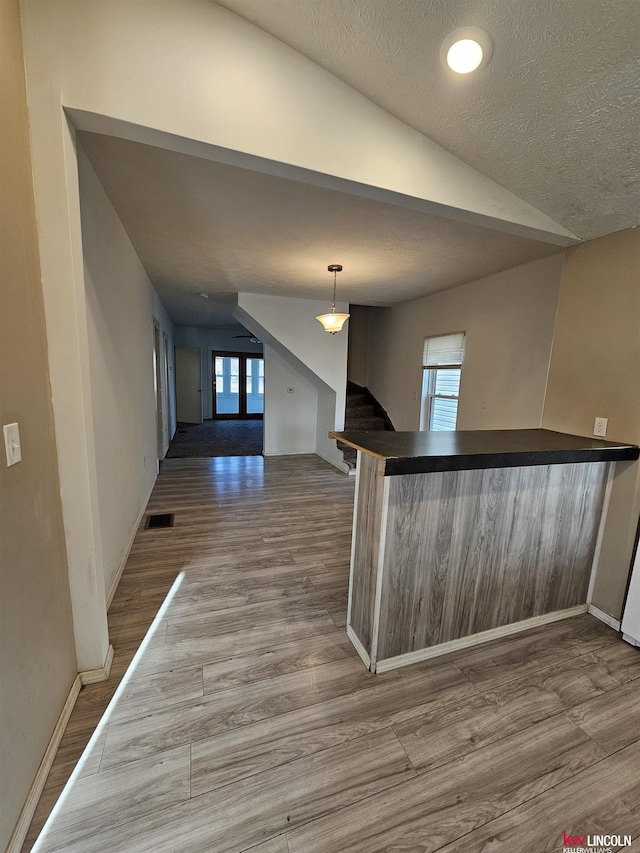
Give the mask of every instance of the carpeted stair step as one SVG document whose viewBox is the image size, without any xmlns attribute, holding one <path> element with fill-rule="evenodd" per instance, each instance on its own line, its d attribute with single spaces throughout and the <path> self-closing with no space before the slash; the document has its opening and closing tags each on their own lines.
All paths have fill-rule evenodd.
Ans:
<svg viewBox="0 0 640 853">
<path fill-rule="evenodd" d="M 385 422 L 383 418 L 374 416 L 363 417 L 352 420 L 348 418 L 345 422 L 345 431 L 376 431 L 385 429 Z"/>
<path fill-rule="evenodd" d="M 366 394 L 362 393 L 358 393 L 354 394 L 348 394 L 346 404 L 348 409 L 352 407 L 367 403 L 367 399 Z"/>
<path fill-rule="evenodd" d="M 357 457 L 357 451 L 350 446 L 342 442 L 337 441 L 337 445 L 338 449 L 342 452 L 344 460 L 350 469 L 354 469 L 356 467 Z"/>
<path fill-rule="evenodd" d="M 346 410 L 346 420 L 349 421 L 363 417 L 370 417 L 374 416 L 374 407 L 370 404 L 362 404 L 355 406 L 348 406 Z"/>
<path fill-rule="evenodd" d="M 351 470 L 355 469 L 357 466 L 357 453 L 354 449 L 350 452 L 343 452 L 343 458 L 350 471 Z"/>
<path fill-rule="evenodd" d="M 348 432 L 367 432 L 385 430 L 387 426 L 385 419 L 375 414 L 376 409 L 369 394 L 360 392 L 355 389 L 347 393 L 344 430 Z M 357 462 L 357 453 L 353 448 L 338 441 L 337 445 L 339 450 L 343 453 L 343 458 L 349 469 L 355 469 Z"/>
</svg>

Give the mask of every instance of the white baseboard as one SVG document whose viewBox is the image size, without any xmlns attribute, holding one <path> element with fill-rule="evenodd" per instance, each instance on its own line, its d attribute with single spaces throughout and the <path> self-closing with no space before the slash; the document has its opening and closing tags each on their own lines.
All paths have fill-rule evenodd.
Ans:
<svg viewBox="0 0 640 853">
<path fill-rule="evenodd" d="M 97 669 L 82 671 L 79 673 L 79 677 L 83 686 L 108 680 L 112 664 L 114 653 L 113 645 L 110 645 L 107 653 L 103 667 Z"/>
<path fill-rule="evenodd" d="M 441 644 L 401 655 L 377 662 L 375 672 L 382 672 L 419 662 L 455 651 L 471 647 L 550 623 L 573 617 L 587 612 L 587 605 L 583 604 L 567 609 L 553 612 L 457 639 Z"/>
<path fill-rule="evenodd" d="M 156 470 L 156 474 L 134 525 L 128 541 L 117 569 L 111 581 L 106 600 L 107 611 L 111 604 L 119 583 L 140 525 L 146 511 L 158 474 L 158 470 Z"/>
<path fill-rule="evenodd" d="M 81 678 L 78 674 L 73 683 L 46 749 L 42 760 L 30 789 L 7 848 L 7 853 L 19 853 L 22 847 L 53 762 L 82 685 Z"/>
<path fill-rule="evenodd" d="M 588 613 L 592 615 L 618 632 L 621 630 L 621 622 L 598 608 L 592 604 L 588 604 Z"/>
<path fill-rule="evenodd" d="M 262 455 L 267 457 L 278 456 L 287 456 L 306 455 L 310 455 L 315 454 L 315 447 L 307 450 L 293 450 L 271 451 L 264 451 L 263 449 Z"/>
<path fill-rule="evenodd" d="M 370 658 L 367 652 L 352 628 L 348 624 L 346 631 L 348 637 L 368 670 L 371 668 L 371 663 Z"/>
<path fill-rule="evenodd" d="M 315 448 L 312 452 L 314 453 L 326 461 L 334 467 L 344 473 L 349 474 L 350 470 L 346 463 L 337 461 L 329 456 L 324 454 L 320 452 Z"/>
</svg>

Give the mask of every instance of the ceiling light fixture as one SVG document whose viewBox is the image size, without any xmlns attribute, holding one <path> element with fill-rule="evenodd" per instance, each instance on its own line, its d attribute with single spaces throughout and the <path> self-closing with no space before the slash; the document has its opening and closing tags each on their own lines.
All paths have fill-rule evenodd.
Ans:
<svg viewBox="0 0 640 853">
<path fill-rule="evenodd" d="M 316 317 L 326 331 L 330 334 L 335 334 L 341 330 L 344 324 L 350 315 L 347 313 L 338 313 L 336 309 L 336 295 L 337 273 L 343 270 L 342 264 L 333 264 L 328 266 L 328 271 L 334 273 L 333 294 L 333 299 L 330 311 Z"/>
<path fill-rule="evenodd" d="M 207 299 L 209 298 L 209 294 L 204 292 L 201 292 L 197 294 L 203 299 Z"/>
<path fill-rule="evenodd" d="M 443 40 L 440 53 L 441 61 L 445 67 L 452 70 L 458 74 L 465 75 L 484 68 L 488 65 L 492 57 L 493 45 L 489 35 L 484 31 L 475 27 L 461 27 L 452 32 Z"/>
</svg>

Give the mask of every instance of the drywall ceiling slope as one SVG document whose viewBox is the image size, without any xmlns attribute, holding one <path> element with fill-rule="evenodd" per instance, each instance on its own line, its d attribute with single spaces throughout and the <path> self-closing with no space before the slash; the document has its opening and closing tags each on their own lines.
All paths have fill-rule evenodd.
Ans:
<svg viewBox="0 0 640 853">
<path fill-rule="evenodd" d="M 388 306 L 447 288 L 558 252 L 557 246 L 323 188 L 114 137 L 82 132 L 77 135 L 119 216 L 147 272 L 174 322 L 181 325 L 210 326 L 224 323 L 240 292 L 330 300 L 332 284 L 326 265 L 336 262 L 345 265 L 338 282 L 338 298 L 352 303 Z M 211 294 L 206 301 L 198 293 Z"/>
<path fill-rule="evenodd" d="M 636 225 L 640 220 L 640 6 L 636 0 L 536 0 L 532 2 L 445 0 L 262 0 L 218 0 L 218 4 L 248 19 L 330 71 L 382 107 L 585 240 Z M 495 51 L 488 69 L 467 78 L 457 77 L 440 66 L 439 53 L 442 37 L 462 25 L 476 25 L 491 34 Z"/>
</svg>

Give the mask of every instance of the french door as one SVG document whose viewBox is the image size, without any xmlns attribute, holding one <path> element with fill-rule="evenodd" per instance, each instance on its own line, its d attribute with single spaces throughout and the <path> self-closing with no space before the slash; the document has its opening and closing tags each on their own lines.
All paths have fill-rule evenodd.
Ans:
<svg viewBox="0 0 640 853">
<path fill-rule="evenodd" d="M 264 411 L 264 362 L 262 357 L 243 353 L 212 352 L 213 399 L 213 417 L 217 419 L 231 419 L 262 418 Z"/>
</svg>

